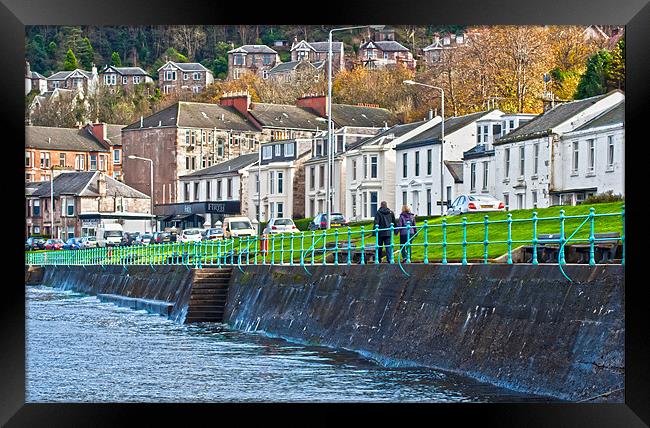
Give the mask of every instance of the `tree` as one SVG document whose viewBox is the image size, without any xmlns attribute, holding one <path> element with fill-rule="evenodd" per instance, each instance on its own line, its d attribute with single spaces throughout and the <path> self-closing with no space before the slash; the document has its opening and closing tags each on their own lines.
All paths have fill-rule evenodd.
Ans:
<svg viewBox="0 0 650 428">
<path fill-rule="evenodd" d="M 75 55 L 71 49 L 69 49 L 66 54 L 66 58 L 64 64 L 64 70 L 69 71 L 79 68 L 77 59 Z"/>
<path fill-rule="evenodd" d="M 117 52 L 113 52 L 111 56 L 111 65 L 118 67 L 121 67 L 122 65 L 120 57 L 118 53 Z"/>
<path fill-rule="evenodd" d="M 612 53 L 612 57 L 609 69 L 608 82 L 608 89 L 618 89 L 625 90 L 625 39 L 620 39 Z"/>
<path fill-rule="evenodd" d="M 89 71 L 94 63 L 94 50 L 90 41 L 86 36 L 81 41 L 78 53 L 79 53 L 79 62 L 82 67 Z"/>
<path fill-rule="evenodd" d="M 586 71 L 581 78 L 576 90 L 574 99 L 582 99 L 598 95 L 603 94 L 607 91 L 607 82 L 609 69 L 611 65 L 612 57 L 611 52 L 604 50 L 597 52 L 588 59 Z"/>
</svg>

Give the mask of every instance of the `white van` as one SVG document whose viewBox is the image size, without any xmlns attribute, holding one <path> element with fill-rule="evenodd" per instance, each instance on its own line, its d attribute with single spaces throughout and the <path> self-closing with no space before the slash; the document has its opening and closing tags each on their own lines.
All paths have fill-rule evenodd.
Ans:
<svg viewBox="0 0 650 428">
<path fill-rule="evenodd" d="M 121 243 L 123 235 L 123 228 L 121 224 L 117 223 L 100 223 L 96 230 L 96 236 L 99 247 L 112 246 L 117 246 Z"/>
<path fill-rule="evenodd" d="M 256 236 L 257 232 L 253 226 L 249 218 L 245 217 L 228 217 L 223 220 L 223 226 L 224 238 L 247 236 Z"/>
</svg>

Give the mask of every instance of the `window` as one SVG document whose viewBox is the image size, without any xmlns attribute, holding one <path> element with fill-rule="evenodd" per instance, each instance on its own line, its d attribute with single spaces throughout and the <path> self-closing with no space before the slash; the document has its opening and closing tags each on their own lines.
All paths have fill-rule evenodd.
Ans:
<svg viewBox="0 0 650 428">
<path fill-rule="evenodd" d="M 402 159 L 403 167 L 403 177 L 406 178 L 408 174 L 407 175 L 408 165 L 408 158 L 407 153 L 403 153 Z"/>
<path fill-rule="evenodd" d="M 115 85 L 116 85 L 116 75 L 114 74 L 107 74 L 104 76 L 105 84 L 110 86 Z"/>
<path fill-rule="evenodd" d="M 272 157 L 272 146 L 268 145 L 269 146 L 264 146 L 262 149 L 262 158 L 265 159 L 271 159 Z"/>
<path fill-rule="evenodd" d="M 608 136 L 607 139 L 608 142 L 607 147 L 607 166 L 608 170 L 612 170 L 614 167 L 614 147 L 613 136 Z"/>
<path fill-rule="evenodd" d="M 355 217 L 356 219 L 357 213 L 357 209 L 356 194 L 352 194 L 351 196 L 352 212 L 352 217 Z"/>
<path fill-rule="evenodd" d="M 476 188 L 476 163 L 474 162 L 470 164 L 470 192 L 474 192 Z"/>
<path fill-rule="evenodd" d="M 123 76 L 122 79 L 122 84 L 128 84 L 128 76 Z"/>
<path fill-rule="evenodd" d="M 419 151 L 416 151 L 415 154 L 415 176 L 419 176 L 420 174 L 419 170 L 420 172 L 419 165 L 420 165 L 419 160 Z"/>
<path fill-rule="evenodd" d="M 103 155 L 99 155 L 99 169 L 100 171 L 104 171 L 105 169 L 105 156 Z"/>
<path fill-rule="evenodd" d="M 115 149 L 114 151 L 113 149 L 113 160 L 114 164 L 119 164 L 121 156 L 120 151 L 119 149 Z"/>
<path fill-rule="evenodd" d="M 373 217 L 376 215 L 377 209 L 377 200 L 378 196 L 377 192 L 369 192 L 370 194 L 370 216 Z"/>
<path fill-rule="evenodd" d="M 357 164 L 356 160 L 353 160 L 352 163 L 352 180 L 355 181 L 356 181 L 357 177 Z"/>
<path fill-rule="evenodd" d="M 274 144 L 275 150 L 275 156 L 278 157 L 282 155 L 282 145 L 280 144 L 276 144 L 275 146 Z"/>
<path fill-rule="evenodd" d="M 407 193 L 408 192 L 404 191 L 402 193 L 402 205 L 407 205 Z"/>
<path fill-rule="evenodd" d="M 185 166 L 186 170 L 189 170 L 190 168 L 190 158 L 191 157 L 187 156 L 185 158 Z"/>
<path fill-rule="evenodd" d="M 197 201 L 199 200 L 199 188 L 200 182 L 195 182 L 194 185 L 194 200 Z"/>
<path fill-rule="evenodd" d="M 269 174 L 269 188 L 268 190 L 269 194 L 274 194 L 275 186 L 275 173 L 274 171 L 270 171 Z"/>
<path fill-rule="evenodd" d="M 576 141 L 572 143 L 572 171 L 573 175 L 578 173 L 579 159 L 579 143 Z"/>
<path fill-rule="evenodd" d="M 283 209 L 283 203 L 278 202 L 277 205 L 277 210 L 276 208 L 277 216 L 278 218 L 282 218 L 284 216 Z"/>
<path fill-rule="evenodd" d="M 311 216 L 315 216 L 316 215 L 315 210 L 315 200 L 312 198 L 311 197 L 309 206 L 310 210 L 310 214 Z"/>
<path fill-rule="evenodd" d="M 504 198 L 504 202 L 506 211 L 509 211 L 510 206 L 509 205 L 509 194 L 507 193 L 505 193 L 503 194 Z"/>
<path fill-rule="evenodd" d="M 176 80 L 176 71 L 174 70 L 169 70 L 165 72 L 165 80 Z"/>
<path fill-rule="evenodd" d="M 255 193 L 259 193 L 260 189 L 260 179 L 259 174 L 256 173 L 255 176 Z"/>
<path fill-rule="evenodd" d="M 31 167 L 33 163 L 33 153 L 31 152 L 27 152 L 26 150 L 25 155 L 25 166 L 27 167 Z"/>
<path fill-rule="evenodd" d="M 449 36 L 444 36 L 443 40 L 443 44 L 446 45 L 450 45 L 450 42 L 451 40 Z"/>
<path fill-rule="evenodd" d="M 510 149 L 508 148 L 506 148 L 504 154 L 504 163 L 505 161 L 504 168 L 504 175 L 507 179 L 509 177 L 510 157 Z"/>
<path fill-rule="evenodd" d="M 262 71 L 262 78 L 264 79 L 268 79 L 269 75 L 269 70 L 265 70 L 267 69 L 263 70 Z"/>
<path fill-rule="evenodd" d="M 217 180 L 217 200 L 221 200 L 222 198 L 222 180 Z"/>
<path fill-rule="evenodd" d="M 90 157 L 90 170 L 93 171 L 97 170 L 97 155 L 91 154 Z"/>
<path fill-rule="evenodd" d="M 42 152 L 40 155 L 40 164 L 41 168 L 49 168 L 50 166 L 50 155 L 51 154 Z"/>
<path fill-rule="evenodd" d="M 432 207 L 431 202 L 432 204 L 431 195 L 431 189 L 427 189 L 426 198 L 427 198 L 426 202 L 427 206 L 427 215 L 430 216 L 432 215 Z"/>
<path fill-rule="evenodd" d="M 290 157 L 294 156 L 294 144 L 292 143 L 286 143 L 284 146 L 284 152 L 285 150 L 284 157 Z"/>
<path fill-rule="evenodd" d="M 76 155 L 75 160 L 75 169 L 78 170 L 84 170 L 85 168 L 85 156 L 83 155 Z"/>
<path fill-rule="evenodd" d="M 483 164 L 483 183 L 482 190 L 485 191 L 488 189 L 489 166 L 489 161 L 484 161 Z"/>
<path fill-rule="evenodd" d="M 59 158 L 59 166 L 64 167 L 66 166 L 66 157 L 64 153 L 60 153 Z"/>
<path fill-rule="evenodd" d="M 234 54 L 233 59 L 234 66 L 235 65 L 244 65 L 244 55 L 240 54 Z"/>
<path fill-rule="evenodd" d="M 427 152 L 427 175 L 431 175 L 432 173 L 432 149 L 428 149 Z"/>
<path fill-rule="evenodd" d="M 265 65 L 269 65 L 272 63 L 272 59 L 271 55 L 263 55 L 262 58 L 262 63 Z"/>
<path fill-rule="evenodd" d="M 201 80 L 201 76 L 200 72 L 194 72 L 193 75 L 193 80 Z"/>
<path fill-rule="evenodd" d="M 478 125 L 477 142 L 479 144 L 483 144 L 488 143 L 489 127 L 489 125 Z"/>
<path fill-rule="evenodd" d="M 283 193 L 283 174 L 282 172 L 278 172 L 277 174 L 278 186 L 278 193 L 281 194 Z"/>
<path fill-rule="evenodd" d="M 525 145 L 524 147 L 523 145 L 519 147 L 520 163 L 519 174 L 520 176 L 524 176 L 525 172 Z"/>
<path fill-rule="evenodd" d="M 233 195 L 233 182 L 232 178 L 228 178 L 227 181 L 227 198 L 228 200 L 232 199 Z"/>
<path fill-rule="evenodd" d="M 534 157 L 533 170 L 533 174 L 536 175 L 538 174 L 539 156 L 539 143 L 535 143 L 533 147 L 534 147 Z"/>
<path fill-rule="evenodd" d="M 523 194 L 517 194 L 517 199 L 518 209 L 523 209 L 525 208 L 524 203 L 524 199 Z"/>
<path fill-rule="evenodd" d="M 312 166 L 309 168 L 310 170 L 309 189 L 312 190 L 316 189 L 315 188 L 315 168 L 316 167 Z"/>
<path fill-rule="evenodd" d="M 196 144 L 196 132 L 194 131 L 193 130 L 190 134 L 190 145 L 192 146 Z"/>
<path fill-rule="evenodd" d="M 184 196 L 185 202 L 189 202 L 190 200 L 190 183 L 184 183 Z"/>
<path fill-rule="evenodd" d="M 189 73 L 183 73 L 183 80 L 189 80 Z"/>
<path fill-rule="evenodd" d="M 32 214 L 32 216 L 36 217 L 40 216 L 40 200 L 37 199 L 33 201 Z"/>
<path fill-rule="evenodd" d="M 194 85 L 196 86 L 192 86 L 192 92 L 196 94 L 201 92 L 202 87 L 198 85 Z"/>
<path fill-rule="evenodd" d="M 224 155 L 224 140 L 220 139 L 217 142 L 217 156 L 219 157 L 223 157 Z"/>
<path fill-rule="evenodd" d="M 133 83 L 135 84 L 139 84 L 141 81 L 141 76 L 133 76 Z"/>
<path fill-rule="evenodd" d="M 72 198 L 66 198 L 66 212 L 67 216 L 74 216 L 74 199 Z"/>
<path fill-rule="evenodd" d="M 371 178 L 377 178 L 377 172 L 378 157 L 376 156 L 371 156 Z"/>
<path fill-rule="evenodd" d="M 368 157 L 367 155 L 363 157 L 363 164 L 364 178 L 368 178 L 368 169 L 367 167 Z"/>
<path fill-rule="evenodd" d="M 532 190 L 531 192 L 533 208 L 537 208 L 537 190 Z"/>
<path fill-rule="evenodd" d="M 447 206 L 449 206 L 449 203 L 452 199 L 452 190 L 451 186 L 447 186 L 446 189 L 446 196 Z"/>
<path fill-rule="evenodd" d="M 205 200 L 211 200 L 211 181 L 209 180 L 208 179 L 205 183 Z"/>
<path fill-rule="evenodd" d="M 319 188 L 324 188 L 324 181 L 325 171 L 325 167 L 324 165 L 320 165 L 319 168 Z"/>
<path fill-rule="evenodd" d="M 588 173 L 593 174 L 595 170 L 595 143 L 594 139 L 589 139 L 588 141 L 587 139 L 588 153 Z"/>
<path fill-rule="evenodd" d="M 191 168 L 192 170 L 196 169 L 196 158 L 197 157 L 193 156 L 191 158 Z"/>
</svg>

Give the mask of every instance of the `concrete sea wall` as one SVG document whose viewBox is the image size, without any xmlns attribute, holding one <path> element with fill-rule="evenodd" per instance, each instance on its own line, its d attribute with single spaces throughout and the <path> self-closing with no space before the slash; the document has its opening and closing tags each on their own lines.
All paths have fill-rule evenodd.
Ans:
<svg viewBox="0 0 650 428">
<path fill-rule="evenodd" d="M 608 400 L 622 402 L 624 383 L 624 278 L 622 265 L 576 265 L 566 266 L 565 271 L 574 282 L 570 283 L 563 277 L 557 265 L 413 265 L 406 268 L 411 276 L 407 278 L 396 265 L 364 266 L 310 266 L 311 276 L 299 267 L 250 266 L 242 273 L 234 269 L 224 320 L 236 329 L 261 330 L 270 334 L 316 344 L 357 351 L 388 365 L 423 365 L 457 372 L 507 388 L 570 400 L 582 400 L 615 391 Z"/>
</svg>

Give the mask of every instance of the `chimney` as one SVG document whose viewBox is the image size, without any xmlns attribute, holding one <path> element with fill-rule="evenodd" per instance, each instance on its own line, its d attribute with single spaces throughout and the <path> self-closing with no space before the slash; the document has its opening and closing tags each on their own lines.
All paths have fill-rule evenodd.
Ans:
<svg viewBox="0 0 650 428">
<path fill-rule="evenodd" d="M 96 138 L 102 142 L 106 141 L 107 137 L 107 128 L 105 123 L 96 123 L 94 124 L 90 124 L 91 131 Z"/>
<path fill-rule="evenodd" d="M 26 75 L 27 77 L 31 77 L 31 71 L 30 64 L 27 60 L 26 62 L 26 67 L 25 72 L 26 70 Z"/>
<path fill-rule="evenodd" d="M 319 116 L 323 117 L 327 117 L 327 97 L 324 95 L 306 95 L 296 100 L 296 106 L 310 108 L 316 112 Z"/>
<path fill-rule="evenodd" d="M 143 117 L 141 114 L 140 123 L 140 128 L 144 127 L 143 126 Z"/>
<path fill-rule="evenodd" d="M 433 110 L 430 109 L 428 113 L 428 120 L 432 120 L 434 116 L 433 115 Z"/>
<path fill-rule="evenodd" d="M 220 99 L 220 105 L 233 107 L 239 112 L 243 115 L 248 118 L 249 116 L 249 111 L 251 104 L 251 99 L 250 95 L 247 91 L 245 92 L 227 93 L 223 95 Z"/>
<path fill-rule="evenodd" d="M 98 73 L 97 70 L 96 66 L 93 62 L 92 67 L 92 74 L 93 76 L 97 76 Z"/>
<path fill-rule="evenodd" d="M 104 174 L 101 172 L 99 172 L 98 175 L 97 185 L 98 189 L 98 192 L 101 198 L 106 196 L 106 180 Z"/>
</svg>

